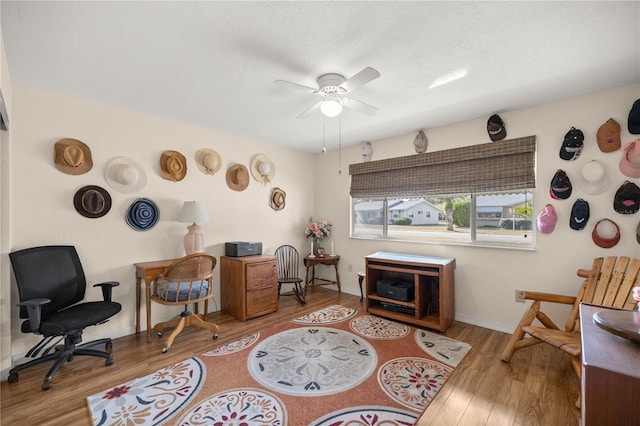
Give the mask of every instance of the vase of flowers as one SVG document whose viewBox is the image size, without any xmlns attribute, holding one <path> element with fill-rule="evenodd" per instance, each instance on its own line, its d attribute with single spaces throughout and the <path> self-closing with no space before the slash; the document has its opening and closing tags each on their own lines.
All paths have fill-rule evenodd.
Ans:
<svg viewBox="0 0 640 426">
<path fill-rule="evenodd" d="M 323 219 L 316 222 L 310 221 L 307 225 L 305 229 L 305 236 L 312 239 L 312 249 L 311 254 L 318 255 L 318 249 L 320 246 L 322 240 L 326 237 L 330 236 L 331 233 L 330 228 L 332 225 L 327 222 L 327 221 Z"/>
</svg>

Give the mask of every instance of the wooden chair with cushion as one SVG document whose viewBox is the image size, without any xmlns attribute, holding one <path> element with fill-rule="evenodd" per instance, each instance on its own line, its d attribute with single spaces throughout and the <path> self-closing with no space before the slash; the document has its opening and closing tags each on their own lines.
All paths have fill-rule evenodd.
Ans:
<svg viewBox="0 0 640 426">
<path fill-rule="evenodd" d="M 515 351 L 540 343 L 547 343 L 568 353 L 574 370 L 579 378 L 581 377 L 581 356 L 582 350 L 580 332 L 579 305 L 584 303 L 626 310 L 633 310 L 637 306 L 632 297 L 632 288 L 640 284 L 640 259 L 631 259 L 627 257 L 594 258 L 591 270 L 579 269 L 576 274 L 584 279 L 576 297 L 553 294 L 524 291 L 520 292 L 519 297 L 533 302 L 523 316 L 502 354 L 502 360 L 508 362 L 512 359 Z M 572 305 L 564 330 L 560 330 L 556 325 L 541 309 L 541 302 L 548 302 Z M 542 325 L 532 325 L 536 318 Z"/>
<path fill-rule="evenodd" d="M 167 338 L 162 353 L 167 352 L 177 335 L 186 327 L 192 326 L 208 330 L 213 333 L 213 340 L 218 338 L 219 327 L 215 324 L 206 321 L 206 314 L 208 310 L 208 301 L 213 295 L 213 271 L 217 261 L 214 256 L 204 253 L 198 253 L 185 256 L 175 261 L 154 281 L 151 300 L 164 305 L 184 305 L 184 309 L 181 314 L 168 321 L 157 324 L 153 329 L 158 336 L 162 336 L 166 328 L 174 328 Z M 204 302 L 204 314 L 193 313 L 188 310 L 188 305 L 194 303 L 197 309 L 197 302 Z"/>
</svg>

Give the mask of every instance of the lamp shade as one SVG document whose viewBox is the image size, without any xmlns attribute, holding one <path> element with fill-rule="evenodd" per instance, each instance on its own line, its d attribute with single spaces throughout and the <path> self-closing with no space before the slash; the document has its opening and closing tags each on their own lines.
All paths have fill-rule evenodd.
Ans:
<svg viewBox="0 0 640 426">
<path fill-rule="evenodd" d="M 183 223 L 203 223 L 209 221 L 208 215 L 203 203 L 198 201 L 185 201 L 181 212 L 178 218 L 178 222 Z"/>
</svg>

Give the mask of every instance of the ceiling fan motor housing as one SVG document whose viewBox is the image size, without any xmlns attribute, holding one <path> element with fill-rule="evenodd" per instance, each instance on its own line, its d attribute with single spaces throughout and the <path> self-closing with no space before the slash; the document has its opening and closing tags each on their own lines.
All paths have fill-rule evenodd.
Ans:
<svg viewBox="0 0 640 426">
<path fill-rule="evenodd" d="M 337 74 L 330 73 L 332 74 L 324 74 L 318 78 L 319 92 L 325 95 L 333 93 L 336 94 L 346 94 L 348 90 L 339 86 L 347 80 L 341 75 Z"/>
</svg>

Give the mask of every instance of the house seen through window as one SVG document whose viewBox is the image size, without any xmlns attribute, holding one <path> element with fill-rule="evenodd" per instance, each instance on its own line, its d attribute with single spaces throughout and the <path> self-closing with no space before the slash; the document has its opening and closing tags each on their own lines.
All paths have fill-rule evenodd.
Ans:
<svg viewBox="0 0 640 426">
<path fill-rule="evenodd" d="M 515 193 L 466 195 L 447 197 L 427 196 L 423 197 L 368 199 L 352 198 L 352 237 L 379 238 L 408 241 L 462 244 L 492 245 L 506 247 L 533 247 L 532 223 L 533 197 L 532 191 L 524 191 Z"/>
</svg>

